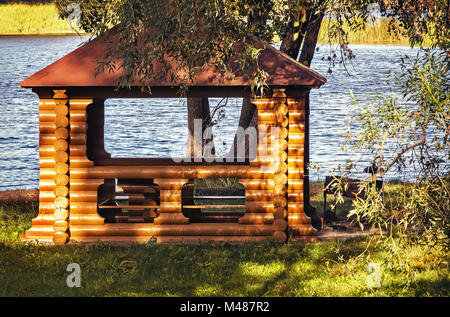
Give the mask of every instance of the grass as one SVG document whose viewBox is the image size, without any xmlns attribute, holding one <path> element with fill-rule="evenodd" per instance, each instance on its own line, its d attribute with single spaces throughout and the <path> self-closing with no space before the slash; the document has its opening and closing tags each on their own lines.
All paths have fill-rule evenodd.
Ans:
<svg viewBox="0 0 450 317">
<path fill-rule="evenodd" d="M 37 205 L 0 206 L 0 296 L 297 296 L 449 296 L 450 283 L 448 271 L 448 258 L 438 258 L 427 255 L 419 248 L 411 248 L 407 253 L 408 270 L 390 266 L 388 259 L 392 256 L 375 239 L 368 245 L 367 237 L 343 242 L 335 241 L 310 244 L 277 244 L 269 242 L 238 245 L 224 243 L 189 245 L 158 245 L 151 242 L 145 245 L 113 246 L 100 243 L 89 245 L 68 244 L 64 246 L 52 246 L 24 244 L 17 239 L 30 224 L 37 211 Z M 71 263 L 78 263 L 81 267 L 81 288 L 66 287 L 67 266 Z M 373 262 L 381 265 L 381 287 L 371 288 L 365 283 L 369 275 L 367 265 Z"/>
<path fill-rule="evenodd" d="M 59 19 L 56 7 L 54 3 L 44 4 L 36 4 L 32 5 L 28 4 L 14 3 L 16 4 L 8 4 L 0 5 L 0 35 L 33 35 L 56 34 L 77 34 L 71 30 L 65 20 Z"/>
</svg>

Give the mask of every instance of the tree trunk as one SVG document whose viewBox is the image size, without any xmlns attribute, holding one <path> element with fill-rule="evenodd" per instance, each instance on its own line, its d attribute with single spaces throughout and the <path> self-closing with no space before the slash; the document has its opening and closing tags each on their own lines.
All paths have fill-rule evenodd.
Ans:
<svg viewBox="0 0 450 317">
<path fill-rule="evenodd" d="M 245 129 L 252 127 L 257 127 L 258 120 L 258 111 L 256 107 L 250 102 L 250 98 L 247 97 L 243 99 L 240 117 L 238 127 Z M 245 142 L 245 158 L 249 158 L 249 152 L 250 154 L 249 145 L 249 139 L 247 134 L 245 134 L 245 140 L 238 140 L 238 136 L 239 135 L 235 134 L 234 140 L 231 148 L 228 154 L 228 157 L 236 158 L 237 156 L 238 142 Z"/>
<path fill-rule="evenodd" d="M 205 150 L 205 146 L 209 143 L 212 147 L 210 152 L 212 154 L 216 153 L 213 144 L 212 132 L 209 136 L 206 132 L 207 127 L 208 128 L 211 122 L 210 108 L 208 98 L 187 98 L 188 122 L 189 139 L 187 152 L 187 156 L 194 157 L 203 157 L 203 151 Z M 202 124 L 201 133 L 201 140 L 197 140 L 198 143 L 196 147 L 194 138 L 195 132 L 195 119 L 201 120 Z M 210 138 L 208 139 L 204 140 L 205 133 Z"/>
<path fill-rule="evenodd" d="M 299 60 L 300 62 L 309 67 L 313 58 L 315 51 L 316 47 L 321 24 L 324 16 L 323 12 L 319 12 L 316 14 L 312 14 L 312 19 L 308 24 L 306 30 L 306 34 L 302 48 Z"/>
</svg>

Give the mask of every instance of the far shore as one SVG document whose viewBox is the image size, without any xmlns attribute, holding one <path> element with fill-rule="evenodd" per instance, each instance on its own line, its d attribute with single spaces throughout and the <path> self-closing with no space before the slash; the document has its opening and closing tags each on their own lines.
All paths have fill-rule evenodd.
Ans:
<svg viewBox="0 0 450 317">
<path fill-rule="evenodd" d="M 66 20 L 61 19 L 58 15 L 57 9 L 54 3 L 40 4 L 33 4 L 16 3 L 12 4 L 0 4 L 0 36 L 74 36 L 78 35 L 75 31 L 70 28 Z M 376 25 L 368 25 L 365 31 L 357 32 L 349 32 L 349 41 L 351 45 L 357 45 L 361 44 L 372 45 L 384 45 L 407 46 L 409 45 L 407 38 L 398 38 L 392 34 L 388 34 L 388 23 L 386 19 L 380 19 Z M 320 31 L 318 41 L 319 45 L 328 43 L 328 37 L 326 33 L 326 20 Z M 79 35 L 88 35 L 78 28 Z M 275 44 L 280 39 L 274 38 Z M 427 45 L 426 40 L 424 45 Z"/>
</svg>

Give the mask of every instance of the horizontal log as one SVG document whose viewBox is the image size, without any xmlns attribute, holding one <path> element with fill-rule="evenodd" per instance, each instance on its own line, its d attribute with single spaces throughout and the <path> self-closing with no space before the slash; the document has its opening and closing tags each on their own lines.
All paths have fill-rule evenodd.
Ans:
<svg viewBox="0 0 450 317">
<path fill-rule="evenodd" d="M 104 183 L 104 179 L 79 179 L 71 178 L 70 181 L 70 189 L 74 191 L 97 191 L 98 187 Z"/>
<path fill-rule="evenodd" d="M 81 168 L 92 167 L 94 166 L 94 162 L 89 160 L 86 156 L 78 156 L 70 155 L 70 167 L 73 168 Z"/>
<path fill-rule="evenodd" d="M 70 105 L 70 109 L 77 110 L 85 110 L 87 107 L 88 106 L 93 103 L 93 99 L 89 99 L 88 98 L 84 99 L 70 99 L 69 101 Z"/>
<path fill-rule="evenodd" d="M 288 112 L 288 106 L 286 104 L 282 103 L 280 104 L 275 105 L 275 113 L 278 115 L 282 115 L 286 116 Z"/>
<path fill-rule="evenodd" d="M 185 178 L 178 179 L 168 178 L 154 178 L 154 182 L 156 186 L 160 189 L 160 195 L 164 193 L 161 192 L 166 191 L 172 193 L 175 191 L 180 191 L 181 193 L 181 188 L 187 183 L 189 182 L 189 179 Z"/>
<path fill-rule="evenodd" d="M 61 220 L 56 220 L 53 226 L 55 232 L 64 232 L 68 231 L 69 227 L 69 225 L 67 221 Z"/>
<path fill-rule="evenodd" d="M 55 220 L 57 220 L 66 221 L 69 217 L 69 212 L 67 208 L 56 208 L 53 216 Z"/>
<path fill-rule="evenodd" d="M 304 212 L 299 212 L 301 213 L 288 213 L 288 217 L 287 217 L 289 226 L 290 225 L 303 224 L 310 224 L 311 222 L 311 218 L 307 216 Z"/>
<path fill-rule="evenodd" d="M 288 97 L 286 101 L 289 107 L 289 109 L 304 109 L 304 99 L 302 98 L 290 98 Z"/>
<path fill-rule="evenodd" d="M 285 195 L 287 192 L 287 188 L 286 184 L 278 184 L 274 186 L 272 191 L 274 195 Z"/>
<path fill-rule="evenodd" d="M 46 122 L 44 121 L 40 121 L 39 124 L 39 132 L 42 134 L 52 134 L 55 132 L 56 128 L 55 122 L 53 121 Z"/>
<path fill-rule="evenodd" d="M 58 208 L 68 208 L 69 204 L 69 199 L 65 197 L 56 197 L 54 201 L 55 207 Z"/>
<path fill-rule="evenodd" d="M 294 192 L 288 193 L 288 201 L 291 202 L 303 202 L 303 191 L 298 191 Z"/>
<path fill-rule="evenodd" d="M 39 162 L 40 168 L 54 168 L 56 162 L 54 157 L 40 157 Z"/>
<path fill-rule="evenodd" d="M 289 122 L 288 116 L 280 114 L 276 114 L 276 120 L 277 126 L 286 127 L 288 126 Z"/>
<path fill-rule="evenodd" d="M 187 209 L 245 209 L 246 207 L 246 205 L 183 205 L 182 208 Z"/>
<path fill-rule="evenodd" d="M 67 174 L 69 170 L 69 165 L 67 163 L 57 162 L 54 167 L 56 174 Z"/>
<path fill-rule="evenodd" d="M 55 196 L 56 198 L 54 191 L 46 191 L 40 190 L 39 193 L 39 201 L 42 202 L 54 202 Z"/>
<path fill-rule="evenodd" d="M 97 215 L 97 202 L 76 202 L 72 201 L 70 205 L 70 211 L 71 215 L 75 213 L 80 214 L 93 214 Z"/>
<path fill-rule="evenodd" d="M 97 243 L 99 240 L 106 244 L 138 243 L 148 243 L 152 239 L 156 239 L 156 243 L 162 243 L 160 244 L 169 243 L 192 244 L 208 242 L 210 241 L 215 242 L 228 242 L 241 243 L 249 241 L 253 241 L 257 242 L 267 240 L 272 240 L 272 237 L 266 236 L 167 236 L 161 237 L 139 236 L 79 236 L 75 238 L 71 236 L 71 241 L 83 243 Z"/>
<path fill-rule="evenodd" d="M 55 149 L 53 145 L 40 145 L 39 148 L 39 153 L 40 157 L 53 157 L 55 154 Z"/>
<path fill-rule="evenodd" d="M 304 122 L 305 118 L 304 112 L 302 111 L 294 110 L 289 112 L 289 123 L 300 123 Z"/>
<path fill-rule="evenodd" d="M 56 114 L 54 110 L 43 110 L 39 111 L 39 121 L 42 122 L 55 122 L 56 116 Z"/>
<path fill-rule="evenodd" d="M 71 144 L 76 145 L 86 145 L 87 140 L 86 138 L 86 134 L 84 133 L 71 133 L 71 140 L 70 138 Z"/>
<path fill-rule="evenodd" d="M 69 188 L 66 186 L 55 186 L 55 196 L 60 197 L 67 197 L 69 194 Z"/>
<path fill-rule="evenodd" d="M 288 144 L 288 150 L 287 150 L 289 158 L 290 157 L 295 157 L 293 158 L 303 157 L 304 155 L 304 144 L 294 144 L 290 143 L 292 144 Z"/>
<path fill-rule="evenodd" d="M 289 133 L 289 144 L 304 144 L 304 134 L 302 133 Z"/>
<path fill-rule="evenodd" d="M 304 175 L 303 170 L 303 168 L 294 168 L 290 167 L 292 168 L 288 168 L 288 177 L 290 183 L 292 181 L 295 182 L 303 179 Z"/>
<path fill-rule="evenodd" d="M 162 225 L 147 223 L 139 224 L 111 224 L 84 226 L 71 225 L 71 233 L 74 237 L 79 236 L 102 236 L 106 235 L 111 236 L 181 236 L 185 235 L 194 236 L 271 236 L 275 230 L 273 225 L 248 225 L 232 223 L 192 223 L 184 225 Z"/>
<path fill-rule="evenodd" d="M 246 190 L 245 193 L 245 200 L 250 201 L 270 201 L 272 200 L 274 196 L 273 191 L 269 190 Z"/>
<path fill-rule="evenodd" d="M 288 179 L 286 174 L 276 173 L 273 178 L 276 185 L 282 185 L 286 184 Z"/>
<path fill-rule="evenodd" d="M 69 125 L 69 119 L 65 116 L 55 116 L 55 124 L 57 128 L 67 128 Z"/>
<path fill-rule="evenodd" d="M 276 231 L 284 231 L 287 227 L 287 222 L 283 219 L 275 219 L 273 223 L 273 225 Z"/>
<path fill-rule="evenodd" d="M 74 202 L 96 202 L 97 204 L 97 190 L 87 191 L 76 191 L 71 188 L 70 193 L 70 199 L 71 203 Z"/>
<path fill-rule="evenodd" d="M 54 233 L 53 225 L 37 225 L 32 227 L 26 231 L 25 236 L 24 238 L 28 239 L 44 237 L 52 237 Z"/>
<path fill-rule="evenodd" d="M 54 133 L 56 138 L 59 139 L 67 139 L 69 135 L 69 132 L 67 128 L 56 128 Z"/>
<path fill-rule="evenodd" d="M 276 219 L 286 219 L 287 215 L 287 209 L 285 208 L 275 208 L 275 211 L 273 213 L 273 217 Z"/>
<path fill-rule="evenodd" d="M 66 151 L 68 148 L 68 142 L 65 140 L 59 139 L 57 140 L 56 140 L 54 144 L 56 152 L 57 151 Z"/>
<path fill-rule="evenodd" d="M 272 237 L 275 242 L 282 243 L 286 241 L 287 240 L 287 236 L 285 232 L 281 231 L 275 231 Z"/>
<path fill-rule="evenodd" d="M 68 161 L 69 157 L 68 153 L 65 151 L 56 151 L 54 154 L 54 158 L 56 162 L 66 163 Z"/>
<path fill-rule="evenodd" d="M 40 133 L 39 138 L 39 145 L 54 145 L 55 141 L 56 143 L 56 138 L 54 134 L 46 134 Z"/>
<path fill-rule="evenodd" d="M 39 102 L 39 110 L 54 110 L 55 106 L 55 103 L 53 99 L 40 99 Z"/>
<path fill-rule="evenodd" d="M 239 224 L 271 224 L 274 222 L 274 218 L 273 214 L 261 213 L 248 213 L 238 219 Z"/>
<path fill-rule="evenodd" d="M 86 133 L 87 129 L 87 123 L 85 122 L 72 122 L 70 126 L 71 133 Z"/>
<path fill-rule="evenodd" d="M 44 213 L 53 214 L 55 210 L 55 207 L 54 202 L 47 202 L 43 201 L 39 203 L 39 214 Z"/>
<path fill-rule="evenodd" d="M 272 190 L 274 187 L 274 183 L 273 179 L 255 179 L 239 178 L 239 183 L 243 184 L 245 188 L 245 190 Z"/>
<path fill-rule="evenodd" d="M 290 123 L 289 126 L 289 132 L 288 130 L 289 135 L 298 134 L 304 134 L 305 132 L 305 128 L 304 123 L 300 123 L 296 122 L 298 123 Z"/>
<path fill-rule="evenodd" d="M 287 200 L 284 196 L 278 195 L 273 198 L 273 204 L 275 208 L 281 207 L 282 208 L 286 206 L 287 204 Z"/>
<path fill-rule="evenodd" d="M 69 224 L 70 222 L 70 228 L 72 231 L 72 225 L 83 225 L 87 227 L 93 225 L 103 225 L 104 223 L 104 218 L 103 218 L 96 214 L 91 214 L 79 213 L 72 211 L 72 207 L 71 209 L 70 218 Z"/>
<path fill-rule="evenodd" d="M 304 212 L 304 208 L 303 203 L 295 202 L 288 202 L 288 214 L 293 214 L 302 213 Z"/>
<path fill-rule="evenodd" d="M 53 242 L 56 244 L 60 245 L 61 244 L 65 244 L 68 240 L 69 242 L 69 235 L 67 233 L 63 232 L 55 232 L 53 236 Z"/>
<path fill-rule="evenodd" d="M 87 151 L 86 145 L 75 145 L 71 144 L 69 148 L 70 154 L 72 156 L 85 156 L 86 154 L 86 149 Z"/>
<path fill-rule="evenodd" d="M 67 116 L 69 112 L 69 110 L 68 106 L 64 104 L 60 104 L 55 107 L 55 112 L 56 116 Z"/>
<path fill-rule="evenodd" d="M 32 226 L 44 225 L 48 225 L 53 226 L 54 222 L 55 222 L 55 218 L 53 214 L 39 214 L 38 216 L 32 219 Z"/>
<path fill-rule="evenodd" d="M 55 184 L 58 185 L 64 186 L 68 184 L 70 180 L 69 176 L 64 174 L 60 174 L 55 176 L 54 179 Z"/>
<path fill-rule="evenodd" d="M 180 213 L 176 213 L 172 214 L 168 213 L 160 213 L 159 216 L 154 219 L 154 224 L 158 225 L 167 224 L 173 225 L 180 224 L 188 224 L 190 220 L 182 214 Z"/>
<path fill-rule="evenodd" d="M 276 121 L 276 115 L 275 113 L 271 111 L 272 112 L 258 112 L 258 124 L 267 124 L 265 125 L 274 124 Z"/>
<path fill-rule="evenodd" d="M 248 201 L 246 201 L 246 212 L 251 213 L 273 213 L 275 209 L 275 208 L 272 202 Z"/>
<path fill-rule="evenodd" d="M 303 190 L 303 180 L 301 179 L 289 179 L 287 187 L 288 189 L 288 193 L 297 192 Z"/>
<path fill-rule="evenodd" d="M 87 112 L 83 110 L 72 110 L 72 108 L 71 107 L 70 114 L 70 123 L 75 122 L 86 122 L 87 118 Z"/>
<path fill-rule="evenodd" d="M 273 109 L 275 103 L 273 98 L 262 98 L 260 99 L 251 99 L 251 103 L 257 107 L 258 111 L 263 110 L 269 109 Z"/>
<path fill-rule="evenodd" d="M 118 205 L 120 206 L 114 205 L 101 205 L 97 207 L 100 209 L 134 209 L 139 210 L 149 208 L 155 208 L 160 206 L 156 204 L 146 204 L 144 205 Z"/>
<path fill-rule="evenodd" d="M 72 178 L 99 178 L 103 179 L 122 178 L 146 178 L 155 179 L 155 183 L 162 187 L 168 185 L 162 185 L 161 179 L 164 177 L 173 179 L 178 178 L 182 179 L 193 178 L 226 177 L 239 177 L 261 179 L 267 179 L 272 178 L 273 174 L 270 170 L 268 171 L 246 166 L 215 166 L 210 166 L 96 166 L 92 168 L 72 168 L 70 172 Z"/>
<path fill-rule="evenodd" d="M 314 228 L 313 228 L 311 224 L 296 224 L 294 225 L 289 225 L 289 230 L 292 234 L 294 236 L 312 236 L 317 235 L 317 230 Z"/>
<path fill-rule="evenodd" d="M 56 176 L 56 173 L 54 169 L 52 168 L 40 168 L 40 178 L 46 179 L 53 178 Z"/>
</svg>

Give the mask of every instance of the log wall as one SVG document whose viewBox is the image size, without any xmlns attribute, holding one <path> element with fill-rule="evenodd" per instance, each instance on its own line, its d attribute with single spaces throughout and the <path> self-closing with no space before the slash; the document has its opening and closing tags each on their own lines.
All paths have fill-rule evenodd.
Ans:
<svg viewBox="0 0 450 317">
<path fill-rule="evenodd" d="M 272 98 L 251 100 L 258 110 L 258 150 L 256 159 L 248 165 L 180 165 L 158 166 L 151 165 L 131 166 L 97 166 L 88 158 L 87 149 L 97 144 L 103 144 L 102 140 L 93 140 L 88 143 L 87 136 L 99 136 L 98 132 L 89 132 L 87 116 L 101 112 L 103 101 L 69 98 L 63 90 L 55 90 L 54 99 L 40 99 L 40 211 L 24 238 L 29 239 L 51 240 L 55 243 L 64 243 L 71 239 L 77 241 L 129 241 L 144 242 L 154 236 L 161 242 L 220 240 L 227 241 L 261 240 L 269 238 L 279 242 L 286 242 L 288 231 L 297 236 L 310 236 L 315 234 L 308 217 L 304 214 L 303 197 L 304 112 L 303 98 L 288 98 L 282 89 L 276 90 Z M 181 187 L 193 178 L 236 177 L 245 186 L 246 212 L 236 223 L 192 223 L 182 213 Z M 98 189 L 107 179 L 153 179 L 160 191 L 158 214 L 152 223 L 120 223 L 106 224 L 98 212 Z"/>
</svg>

